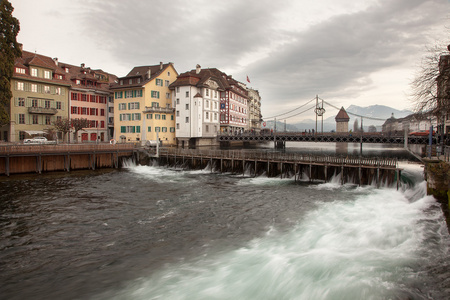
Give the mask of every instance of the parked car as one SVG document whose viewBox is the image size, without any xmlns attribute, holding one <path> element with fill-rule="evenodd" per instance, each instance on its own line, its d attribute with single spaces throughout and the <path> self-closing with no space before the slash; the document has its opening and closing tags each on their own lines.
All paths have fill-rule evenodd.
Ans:
<svg viewBox="0 0 450 300">
<path fill-rule="evenodd" d="M 429 134 L 429 130 L 424 130 L 426 131 L 420 131 L 412 132 L 408 135 L 413 136 L 428 136 Z M 433 131 L 433 135 L 435 135 L 435 131 Z"/>
<path fill-rule="evenodd" d="M 24 142 L 26 144 L 44 144 L 48 143 L 48 142 L 47 138 L 43 137 L 36 137 L 29 139 L 25 139 Z"/>
</svg>

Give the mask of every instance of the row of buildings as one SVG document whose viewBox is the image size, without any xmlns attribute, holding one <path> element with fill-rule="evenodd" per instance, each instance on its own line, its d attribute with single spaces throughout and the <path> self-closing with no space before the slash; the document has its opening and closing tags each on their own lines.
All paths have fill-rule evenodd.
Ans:
<svg viewBox="0 0 450 300">
<path fill-rule="evenodd" d="M 55 58 L 22 50 L 22 56 L 16 60 L 11 85 L 13 96 L 10 105 L 10 124 L 0 128 L 0 141 L 17 142 L 34 135 L 51 135 L 60 140 L 64 139 L 63 134 L 55 129 L 54 124 L 57 120 L 87 119 L 89 123 L 88 127 L 68 134 L 65 141 L 98 142 L 106 142 L 112 140 L 119 142 L 154 142 L 158 139 L 164 144 L 170 145 L 177 144 L 194 146 L 204 144 L 213 144 L 218 133 L 237 134 L 246 131 L 259 132 L 261 124 L 261 98 L 258 91 L 250 88 L 216 68 L 202 69 L 198 64 L 194 70 L 179 74 L 172 63 L 161 63 L 156 65 L 135 67 L 123 78 L 98 69 L 94 70 L 82 64 L 78 66 L 60 62 Z"/>
</svg>

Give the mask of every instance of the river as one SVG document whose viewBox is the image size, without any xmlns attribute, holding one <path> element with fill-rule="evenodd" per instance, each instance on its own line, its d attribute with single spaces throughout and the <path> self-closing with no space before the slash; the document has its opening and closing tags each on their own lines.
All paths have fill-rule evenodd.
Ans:
<svg viewBox="0 0 450 300">
<path fill-rule="evenodd" d="M 257 177 L 217 173 L 210 170 L 182 170 L 156 166 L 140 166 L 128 161 L 123 169 L 13 176 L 0 179 L 0 299 L 297 299 L 448 299 L 450 292 L 450 238 L 441 208 L 434 198 L 426 195 L 426 184 L 423 180 L 421 164 L 402 162 L 403 175 L 415 184 L 402 184 L 401 189 L 385 186 L 378 189 L 374 186 L 340 185 L 338 176 L 331 182 L 296 182 L 292 179 Z"/>
</svg>

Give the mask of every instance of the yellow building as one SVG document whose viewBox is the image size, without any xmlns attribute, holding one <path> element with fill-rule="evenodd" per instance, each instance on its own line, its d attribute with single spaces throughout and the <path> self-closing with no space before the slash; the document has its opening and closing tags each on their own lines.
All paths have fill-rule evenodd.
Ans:
<svg viewBox="0 0 450 300">
<path fill-rule="evenodd" d="M 48 134 L 53 128 L 53 124 L 57 119 L 68 118 L 68 111 L 69 107 L 68 102 L 69 89 L 71 84 L 58 64 L 58 60 L 31 52 L 23 51 L 22 56 L 15 61 L 14 71 L 11 83 L 11 88 L 13 95 L 10 105 L 10 124 L 1 128 L 1 139 L 5 141 L 14 142 L 19 142 L 26 138 L 36 135 L 41 135 Z"/>
<path fill-rule="evenodd" d="M 162 61 L 159 65 L 134 67 L 127 76 L 119 78 L 117 83 L 111 86 L 114 96 L 114 139 L 118 142 L 138 142 L 157 141 L 157 136 L 164 146 L 176 143 L 175 131 L 174 108 L 172 102 L 171 90 L 169 89 L 169 85 L 176 80 L 178 75 L 172 63 L 163 64 Z"/>
</svg>

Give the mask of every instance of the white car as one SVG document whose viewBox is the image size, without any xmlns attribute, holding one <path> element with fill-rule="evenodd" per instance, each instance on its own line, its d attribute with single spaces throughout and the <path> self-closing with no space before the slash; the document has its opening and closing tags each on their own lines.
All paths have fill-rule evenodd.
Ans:
<svg viewBox="0 0 450 300">
<path fill-rule="evenodd" d="M 48 142 L 47 138 L 43 137 L 35 137 L 31 139 L 25 139 L 24 142 L 26 144 L 44 144 L 48 143 Z"/>
</svg>

